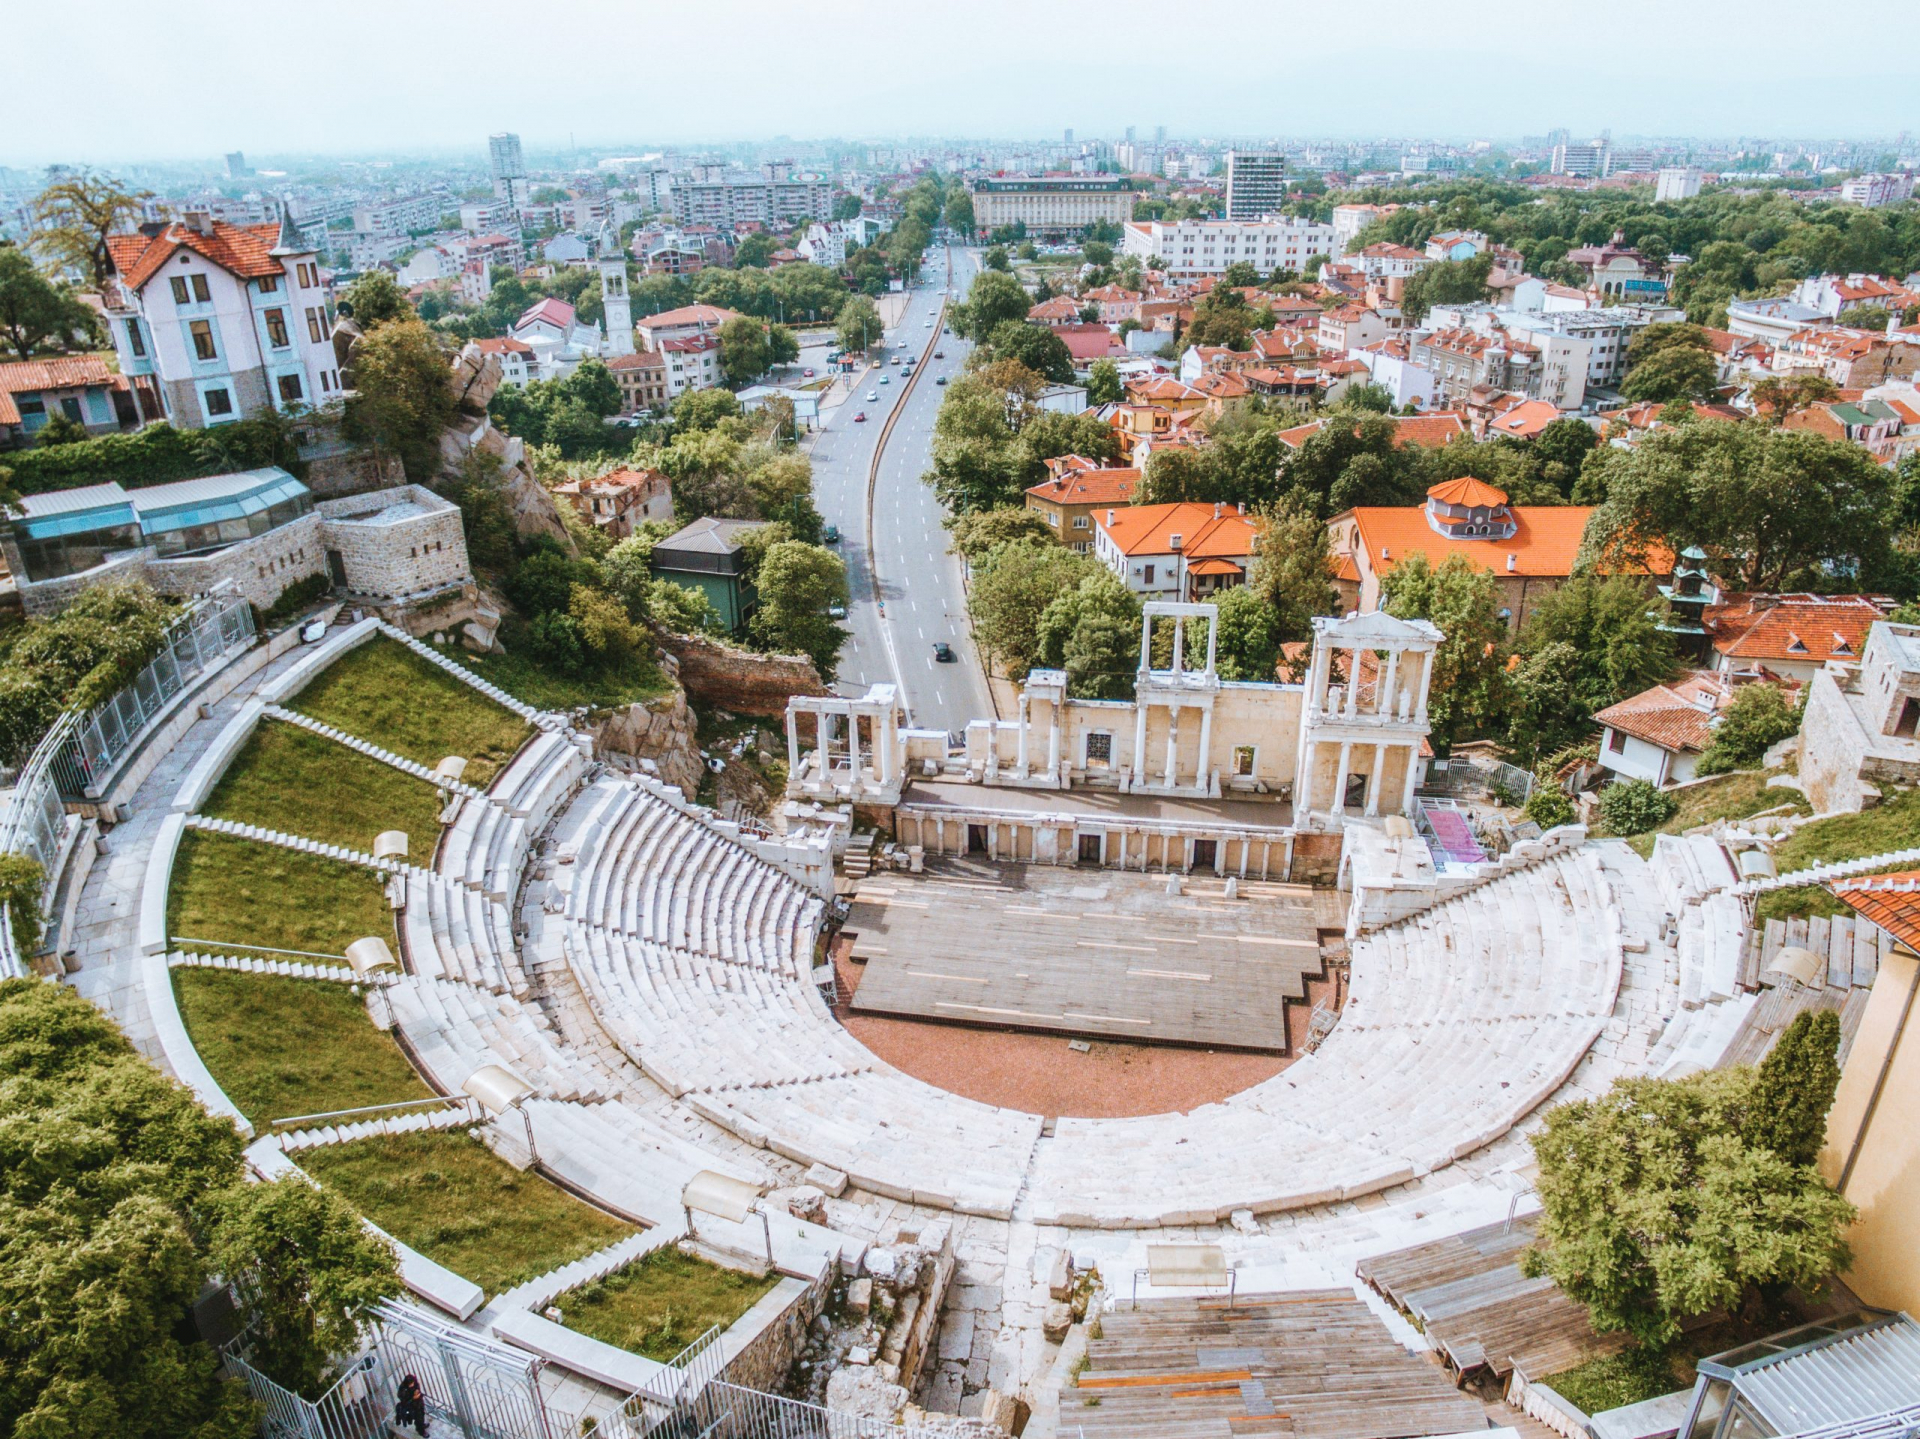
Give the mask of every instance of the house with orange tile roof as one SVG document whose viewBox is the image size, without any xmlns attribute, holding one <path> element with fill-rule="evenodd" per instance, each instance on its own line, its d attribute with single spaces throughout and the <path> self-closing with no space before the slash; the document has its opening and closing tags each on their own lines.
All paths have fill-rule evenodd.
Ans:
<svg viewBox="0 0 1920 1439">
<path fill-rule="evenodd" d="M 1355 506 L 1328 520 L 1337 586 L 1347 607 L 1365 613 L 1379 608 L 1381 579 L 1418 554 L 1436 568 L 1456 555 L 1493 574 L 1500 594 L 1502 618 L 1516 631 L 1539 600 L 1561 586 L 1572 575 L 1591 506 L 1513 506 L 1505 492 L 1470 476 L 1433 485 L 1423 506 Z M 1667 556 L 1659 555 L 1633 573 L 1665 574 L 1671 566 Z"/>
<path fill-rule="evenodd" d="M 1193 414 L 1206 407 L 1208 395 L 1183 381 L 1163 376 L 1157 376 L 1130 381 L 1126 387 L 1127 401 L 1137 405 L 1149 405 L 1165 409 L 1175 415 Z"/>
<path fill-rule="evenodd" d="M 1732 700 L 1735 687 L 1729 678 L 1709 671 L 1696 671 L 1673 683 L 1658 685 L 1597 712 L 1593 719 L 1602 727 L 1597 756 L 1601 767 L 1626 780 L 1645 779 L 1660 787 L 1692 779 L 1698 759 L 1711 742 L 1714 724 Z"/>
<path fill-rule="evenodd" d="M 83 426 L 90 435 L 103 435 L 137 427 L 141 421 L 127 377 L 114 372 L 103 355 L 78 355 L 0 363 L 0 449 L 26 446 L 58 414 Z"/>
<path fill-rule="evenodd" d="M 1082 456 L 1065 456 L 1047 461 L 1049 478 L 1025 491 L 1025 507 L 1044 516 L 1060 542 L 1077 551 L 1086 553 L 1093 548 L 1096 514 L 1107 509 L 1131 505 L 1142 473 L 1137 467 L 1105 467 Z"/>
<path fill-rule="evenodd" d="M 1053 326 L 1079 323 L 1079 303 L 1069 296 L 1054 296 L 1045 301 L 1030 307 L 1026 319 L 1031 323 Z"/>
<path fill-rule="evenodd" d="M 503 384 L 524 387 L 532 377 L 537 358 L 533 347 L 524 341 L 510 337 L 487 337 L 472 342 L 481 353 L 495 356 L 501 364 Z"/>
<path fill-rule="evenodd" d="M 1705 607 L 1702 622 L 1710 639 L 1714 668 L 1734 678 L 1772 678 L 1804 683 L 1831 660 L 1857 664 L 1872 625 L 1885 618 L 1897 604 L 1893 597 L 1876 595 L 1756 594 L 1719 594 Z"/>
<path fill-rule="evenodd" d="M 1184 502 L 1107 508 L 1094 514 L 1094 554 L 1134 592 L 1144 598 L 1193 602 L 1204 601 L 1217 592 L 1244 583 L 1251 568 L 1259 531 L 1259 521 L 1237 506 Z"/>
<path fill-rule="evenodd" d="M 324 405 L 343 393 L 333 349 L 326 285 L 316 251 L 293 224 L 233 225 L 194 209 L 183 220 L 145 224 L 134 232 L 107 237 L 112 277 L 104 295 L 104 310 L 121 370 L 146 411 L 149 400 L 177 426 L 198 428 L 227 423 L 265 411 Z"/>
<path fill-rule="evenodd" d="M 1421 415 L 1388 417 L 1394 425 L 1393 445 L 1397 450 L 1410 444 L 1439 449 L 1456 436 L 1468 433 L 1462 415 L 1453 411 L 1439 411 Z M 1297 449 L 1329 422 L 1319 419 L 1278 432 L 1278 438 L 1291 449 Z"/>
<path fill-rule="evenodd" d="M 595 478 L 568 481 L 555 487 L 553 493 L 566 499 L 578 514 L 614 542 L 629 537 L 637 525 L 652 520 L 671 520 L 674 511 L 669 477 L 659 471 L 621 467 Z"/>
<path fill-rule="evenodd" d="M 1487 428 L 1489 435 L 1530 441 L 1550 424 L 1562 416 L 1557 407 L 1543 400 L 1528 400 L 1506 411 L 1490 422 Z"/>
<path fill-rule="evenodd" d="M 642 348 L 658 350 L 662 341 L 670 339 L 682 339 L 715 332 L 729 320 L 738 317 L 738 312 L 709 304 L 697 303 L 646 316 L 636 321 L 635 326 Z"/>
<path fill-rule="evenodd" d="M 1384 339 L 1388 333 L 1387 323 L 1376 309 L 1356 303 L 1350 303 L 1323 311 L 1319 316 L 1316 339 L 1322 353 L 1344 355 Z"/>
</svg>

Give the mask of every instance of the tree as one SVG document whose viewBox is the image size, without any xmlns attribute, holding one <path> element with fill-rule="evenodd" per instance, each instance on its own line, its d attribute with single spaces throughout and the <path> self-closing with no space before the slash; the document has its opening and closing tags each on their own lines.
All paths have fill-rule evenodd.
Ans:
<svg viewBox="0 0 1920 1439">
<path fill-rule="evenodd" d="M 1003 245 L 996 244 L 986 251 L 983 262 L 985 270 L 1005 273 L 1011 270 L 1007 252 Z"/>
<path fill-rule="evenodd" d="M 176 613 L 173 603 L 161 599 L 140 582 L 115 582 L 88 586 L 58 615 L 28 620 L 12 637 L 0 690 L 0 758 L 17 767 L 65 708 L 83 709 L 101 702 L 132 679 L 160 649 L 167 625 Z"/>
<path fill-rule="evenodd" d="M 410 481 L 429 484 L 439 471 L 439 437 L 454 415 L 455 401 L 450 387 L 447 355 L 430 329 L 416 318 L 389 320 L 364 336 L 356 348 L 353 367 L 354 395 L 348 405 L 346 421 L 349 432 L 384 447 L 400 458 Z"/>
<path fill-rule="evenodd" d="M 353 1353 L 379 1302 L 397 1297 L 403 1292 L 392 1244 L 368 1231 L 350 1206 L 336 1195 L 297 1175 L 270 1182 L 237 1185 L 217 1199 L 218 1222 L 209 1254 L 217 1270 L 240 1290 L 252 1322 L 247 1337 L 248 1362 L 277 1382 L 311 1399 L 326 1389 L 333 1356 Z"/>
<path fill-rule="evenodd" d="M 1854 1207 L 1826 1186 L 1810 1166 L 1792 1161 L 1754 1138 L 1757 1103 L 1755 1071 L 1738 1066 L 1678 1080 L 1625 1079 L 1602 1098 L 1555 1106 L 1532 1143 L 1540 1174 L 1535 1184 L 1543 1205 L 1538 1244 L 1521 1259 L 1524 1273 L 1549 1277 L 1587 1310 L 1596 1331 L 1625 1331 L 1647 1346 L 1664 1347 L 1679 1335 L 1682 1321 L 1715 1309 L 1736 1309 L 1754 1286 L 1816 1286 L 1851 1262 L 1844 1234 Z"/>
<path fill-rule="evenodd" d="M 725 629 L 723 618 L 704 591 L 663 579 L 654 579 L 649 591 L 647 607 L 655 622 L 668 632 L 678 634 L 723 633 Z"/>
<path fill-rule="evenodd" d="M 1890 548 L 1885 517 L 1894 477 L 1860 446 L 1804 432 L 1771 430 L 1762 424 L 1704 420 L 1655 430 L 1631 449 L 1596 449 L 1582 472 L 1581 487 L 1602 497 L 1582 540 L 1580 565 L 1621 569 L 1633 564 L 1664 563 L 1664 556 L 1696 544 L 1708 554 L 1713 573 L 1729 589 L 1768 592 L 1831 585 L 1834 576 L 1876 569 Z"/>
<path fill-rule="evenodd" d="M 858 194 L 844 194 L 834 198 L 831 219 L 842 221 L 854 219 L 860 215 L 863 202 Z"/>
<path fill-rule="evenodd" d="M 737 316 L 721 324 L 718 334 L 721 351 L 721 368 L 728 383 L 741 386 L 765 373 L 772 363 L 765 322 L 746 316 Z"/>
<path fill-rule="evenodd" d="M 0 339 L 17 359 L 25 360 L 46 349 L 63 350 L 70 348 L 76 336 L 91 344 L 101 339 L 98 313 L 78 299 L 67 286 L 51 283 L 36 268 L 23 250 L 11 245 L 0 245 Z"/>
<path fill-rule="evenodd" d="M 1672 345 L 1653 353 L 1630 369 L 1622 384 L 1621 392 L 1629 401 L 1664 403 L 1679 400 L 1705 401 L 1713 397 L 1718 385 L 1718 360 L 1711 351 L 1684 345 Z"/>
<path fill-rule="evenodd" d="M 1443 261 L 1426 266 L 1408 278 L 1403 289 L 1401 308 L 1409 323 L 1417 324 L 1434 305 L 1474 303 L 1487 298 L 1493 255 L 1489 252 L 1462 261 Z M 1309 272 L 1315 269 L 1310 260 Z"/>
<path fill-rule="evenodd" d="M 1695 774 L 1712 775 L 1759 765 L 1769 747 L 1799 731 L 1801 716 L 1776 685 L 1764 683 L 1742 685 L 1713 727 L 1711 741 L 1695 767 Z"/>
<path fill-rule="evenodd" d="M 1526 657 L 1515 672 L 1508 738 L 1509 747 L 1530 759 L 1553 753 L 1589 735 L 1592 714 L 1671 678 L 1676 665 L 1674 640 L 1665 628 L 1666 606 L 1634 577 L 1579 574 L 1537 602 L 1524 624 L 1518 647 Z"/>
<path fill-rule="evenodd" d="M 1064 341 L 1048 327 L 1030 323 L 1023 319 L 1011 320 L 998 323 L 984 341 L 995 358 L 1015 359 L 1033 372 L 1054 383 L 1070 383 L 1073 377 L 1073 358 Z"/>
<path fill-rule="evenodd" d="M 1540 477 L 1564 497 L 1570 494 L 1586 457 L 1599 443 L 1599 436 L 1593 427 L 1576 418 L 1565 417 L 1549 422 L 1533 440 L 1531 448 L 1540 465 Z"/>
<path fill-rule="evenodd" d="M 1260 275 L 1255 265 L 1251 261 L 1241 260 L 1228 265 L 1222 273 L 1217 283 L 1221 286 L 1239 288 L 1258 286 L 1260 279 Z"/>
<path fill-rule="evenodd" d="M 1817 373 L 1805 373 L 1791 376 L 1770 375 L 1755 383 L 1749 390 L 1750 397 L 1757 411 L 1767 416 L 1775 426 L 1782 425 L 1796 413 L 1821 403 L 1831 403 L 1839 399 L 1839 391 L 1825 375 Z"/>
<path fill-rule="evenodd" d="M 759 604 L 750 624 L 756 638 L 775 652 L 807 654 L 824 682 L 832 682 L 837 665 L 838 654 L 848 632 L 829 615 L 830 606 L 845 604 L 848 592 L 845 565 L 831 550 L 790 539 L 768 547 L 754 582 Z"/>
<path fill-rule="evenodd" d="M 1542 645 L 1523 656 L 1507 677 L 1506 687 L 1508 695 L 1506 745 L 1520 760 L 1529 762 L 1585 737 L 1591 730 L 1593 711 L 1583 699 L 1581 654 L 1572 644 L 1558 641 Z"/>
<path fill-rule="evenodd" d="M 1311 638 L 1313 616 L 1337 613 L 1339 607 L 1328 530 L 1311 509 L 1296 503 L 1282 503 L 1265 511 L 1248 587 L 1272 616 L 1272 629 L 1277 644 L 1297 642 Z"/>
<path fill-rule="evenodd" d="M 950 193 L 945 204 L 944 219 L 948 228 L 967 238 L 971 238 L 976 227 L 976 219 L 971 198 L 964 187 L 956 186 Z"/>
<path fill-rule="evenodd" d="M 766 340 L 770 365 L 780 365 L 791 364 L 799 359 L 800 345 L 792 329 L 785 325 L 776 323 L 767 327 Z"/>
<path fill-rule="evenodd" d="M 1434 569 L 1424 555 L 1415 555 L 1393 567 L 1382 580 L 1381 609 L 1398 618 L 1426 618 L 1445 635 L 1435 654 L 1429 688 L 1429 713 L 1435 735 L 1447 750 L 1463 731 L 1483 727 L 1497 714 L 1502 700 L 1507 629 L 1499 613 L 1499 592 L 1492 573 L 1458 554 L 1451 557 Z"/>
<path fill-rule="evenodd" d="M 672 530 L 669 521 L 645 521 L 634 532 L 614 545 L 600 563 L 607 591 L 624 604 L 630 617 L 643 622 L 649 616 L 648 599 L 652 581 L 650 563 L 653 547 Z"/>
<path fill-rule="evenodd" d="M 1082 246 L 1082 257 L 1087 264 L 1098 267 L 1111 264 L 1114 258 L 1114 253 L 1111 244 L 1097 239 L 1087 239 Z"/>
<path fill-rule="evenodd" d="M 1051 602 L 1102 567 L 1093 558 L 1048 541 L 1025 539 L 1004 543 L 989 551 L 976 567 L 968 605 L 974 621 L 976 638 L 985 654 L 1011 679 L 1022 680 L 1040 655 L 1039 622 Z"/>
<path fill-rule="evenodd" d="M 33 203 L 36 226 L 31 240 L 35 247 L 59 265 L 83 272 L 95 290 L 104 291 L 113 267 L 107 243 L 109 235 L 132 229 L 139 221 L 148 192 L 129 191 L 112 178 L 81 171 L 46 187 Z"/>
<path fill-rule="evenodd" d="M 1249 585 L 1238 585 L 1214 597 L 1217 611 L 1216 663 L 1221 679 L 1273 683 L 1282 643 L 1280 613 Z"/>
<path fill-rule="evenodd" d="M 341 312 L 354 320 L 365 333 L 390 321 L 414 317 L 413 307 L 391 272 L 376 268 L 365 273 L 353 282 L 340 297 L 339 306 Z"/>
<path fill-rule="evenodd" d="M 716 429 L 726 421 L 740 417 L 742 412 L 737 399 L 732 393 L 717 389 L 687 390 L 675 399 L 672 409 L 676 438 Z"/>
<path fill-rule="evenodd" d="M 1223 285 L 1216 285 L 1195 306 L 1193 320 L 1184 337 L 1182 348 L 1193 345 L 1224 346 L 1237 352 L 1250 348 L 1250 335 L 1256 323 L 1255 314 L 1239 291 Z"/>
<path fill-rule="evenodd" d="M 1824 1143 L 1827 1117 L 1841 1076 L 1837 1056 L 1840 1039 L 1839 1015 L 1830 1009 L 1801 1012 L 1781 1034 L 1757 1069 L 1745 1133 L 1749 1142 L 1766 1149 L 1792 1165 L 1813 1166 Z"/>
<path fill-rule="evenodd" d="M 871 345 L 884 339 L 884 326 L 872 298 L 863 295 L 850 297 L 839 309 L 836 320 L 837 339 L 842 350 L 850 352 L 867 350 Z"/>
<path fill-rule="evenodd" d="M 1141 611 L 1140 601 L 1112 572 L 1100 566 L 1073 587 L 1052 599 L 1041 613 L 1035 633 L 1037 663 L 1066 671 L 1069 694 L 1082 699 L 1131 699 L 1134 693 Z"/>
<path fill-rule="evenodd" d="M 734 263 L 737 268 L 767 268 L 774 252 L 778 247 L 773 237 L 763 232 L 753 232 L 744 237 L 735 248 Z"/>
<path fill-rule="evenodd" d="M 1089 404 L 1094 406 L 1116 403 L 1123 398 L 1124 388 L 1116 365 L 1109 359 L 1102 358 L 1094 362 L 1089 373 L 1087 396 Z"/>
<path fill-rule="evenodd" d="M 1025 321 L 1030 307 L 1029 295 L 1011 275 L 987 271 L 976 278 L 966 301 L 954 308 L 954 327 L 957 333 L 984 342 L 1003 321 Z"/>
<path fill-rule="evenodd" d="M 952 551 L 971 561 L 977 561 L 996 546 L 1016 540 L 1057 542 L 1059 537 L 1040 510 L 1009 506 L 970 514 L 955 514 L 946 523 L 952 534 Z"/>
</svg>

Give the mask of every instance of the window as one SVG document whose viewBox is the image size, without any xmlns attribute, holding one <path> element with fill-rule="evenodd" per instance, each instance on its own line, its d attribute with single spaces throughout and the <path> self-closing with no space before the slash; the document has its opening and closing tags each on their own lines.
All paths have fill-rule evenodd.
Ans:
<svg viewBox="0 0 1920 1439">
<path fill-rule="evenodd" d="M 1110 732 L 1095 731 L 1088 734 L 1086 744 L 1086 759 L 1088 765 L 1107 765 L 1111 764 L 1112 736 Z"/>
<path fill-rule="evenodd" d="M 1144 565 L 1143 578 L 1144 583 L 1149 586 L 1155 584 L 1155 566 L 1151 564 Z"/>
<path fill-rule="evenodd" d="M 205 392 L 205 405 L 208 416 L 223 416 L 234 413 L 230 393 L 224 388 L 214 388 Z"/>
<path fill-rule="evenodd" d="M 1085 530 L 1090 528 L 1090 521 L 1088 516 L 1084 515 L 1074 517 L 1073 528 L 1080 530 Z"/>
<path fill-rule="evenodd" d="M 1626 746 L 1626 737 L 1623 732 L 1610 728 L 1607 733 L 1606 748 L 1609 753 L 1619 754 L 1624 753 Z"/>
<path fill-rule="evenodd" d="M 1245 778 L 1253 776 L 1256 768 L 1257 750 L 1256 746 L 1238 746 L 1233 749 L 1231 759 L 1233 776 Z"/>
<path fill-rule="evenodd" d="M 194 298 L 197 302 L 206 303 L 210 301 L 210 289 L 206 275 L 202 273 L 195 273 L 190 276 Z"/>
<path fill-rule="evenodd" d="M 302 379 L 298 374 L 285 374 L 278 377 L 277 386 L 280 399 L 284 403 L 298 403 L 304 399 Z"/>
<path fill-rule="evenodd" d="M 273 348 L 286 348 L 290 342 L 284 311 L 279 308 L 270 308 L 263 312 L 269 340 Z"/>
<path fill-rule="evenodd" d="M 266 294 L 278 293 L 279 285 L 279 277 L 275 275 L 261 276 L 258 282 L 259 293 Z"/>
<path fill-rule="evenodd" d="M 176 305 L 184 305 L 190 303 L 190 296 L 186 277 L 177 275 L 170 277 L 171 292 Z"/>
<path fill-rule="evenodd" d="M 305 310 L 310 339 L 315 344 L 323 342 L 326 337 L 324 333 L 321 316 L 322 312 L 317 307 L 309 307 Z"/>
<path fill-rule="evenodd" d="M 127 320 L 126 325 L 130 354 L 136 357 L 144 357 L 146 353 L 144 340 L 138 320 Z"/>
<path fill-rule="evenodd" d="M 190 322 L 189 329 L 196 358 L 202 361 L 215 361 L 218 357 L 210 323 L 204 320 L 195 320 Z"/>
</svg>

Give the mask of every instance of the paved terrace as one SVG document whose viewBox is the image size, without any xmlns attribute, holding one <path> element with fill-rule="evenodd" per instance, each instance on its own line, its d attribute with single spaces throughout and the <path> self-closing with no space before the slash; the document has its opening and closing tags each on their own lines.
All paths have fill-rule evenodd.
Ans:
<svg viewBox="0 0 1920 1439">
<path fill-rule="evenodd" d="M 1310 887 L 1245 881 L 1230 900 L 1221 881 L 1190 880 L 1176 896 L 1161 877 L 1085 867 L 936 862 L 924 877 L 878 876 L 862 882 L 848 921 L 855 959 L 867 965 L 852 1005 L 857 1012 L 1155 1042 L 1287 1053 L 1287 1005 L 1305 999 L 1307 979 L 1323 969 Z"/>
</svg>

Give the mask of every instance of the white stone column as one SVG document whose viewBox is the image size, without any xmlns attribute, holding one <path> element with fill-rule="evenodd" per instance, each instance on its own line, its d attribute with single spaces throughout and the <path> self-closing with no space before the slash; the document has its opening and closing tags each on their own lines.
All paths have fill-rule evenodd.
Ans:
<svg viewBox="0 0 1920 1439">
<path fill-rule="evenodd" d="M 1213 673 L 1216 668 L 1217 634 L 1217 612 L 1216 617 L 1208 623 L 1208 640 L 1206 669 L 1208 673 Z"/>
<path fill-rule="evenodd" d="M 815 711 L 816 725 L 815 747 L 817 780 L 825 785 L 830 779 L 828 747 L 828 734 L 829 716 L 823 708 Z"/>
<path fill-rule="evenodd" d="M 1349 673 L 1345 703 L 1345 712 L 1349 715 L 1356 713 L 1362 650 L 1357 647 L 1350 650 Z"/>
<path fill-rule="evenodd" d="M 1338 815 L 1345 814 L 1345 796 L 1350 766 L 1352 745 L 1351 741 L 1342 741 L 1340 746 L 1335 788 L 1332 802 L 1328 812 Z"/>
<path fill-rule="evenodd" d="M 1397 679 L 1397 672 L 1401 649 L 1395 648 L 1389 651 L 1384 678 L 1376 696 L 1376 713 L 1389 717 L 1393 712 L 1393 694 Z"/>
<path fill-rule="evenodd" d="M 1061 778 L 1060 763 L 1060 705 L 1058 699 L 1049 699 L 1050 720 L 1048 752 L 1048 774 L 1057 784 Z"/>
<path fill-rule="evenodd" d="M 1416 741 L 1408 746 L 1407 762 L 1403 786 L 1401 814 L 1410 815 L 1414 807 L 1419 755 L 1419 745 Z"/>
<path fill-rule="evenodd" d="M 1376 816 L 1379 812 L 1380 795 L 1384 786 L 1384 768 L 1387 746 L 1384 741 L 1374 744 L 1373 768 L 1369 780 L 1366 793 L 1365 814 L 1369 816 Z"/>
<path fill-rule="evenodd" d="M 799 767 L 799 753 L 797 731 L 797 711 L 789 705 L 785 717 L 789 777 L 790 781 L 798 777 Z"/>
<path fill-rule="evenodd" d="M 1019 698 L 1017 754 L 1016 766 L 1019 776 L 1024 779 L 1028 773 L 1028 735 L 1030 719 L 1029 695 L 1023 691 Z"/>
<path fill-rule="evenodd" d="M 898 744 L 897 714 L 893 706 L 889 704 L 876 723 L 876 746 L 879 752 L 876 763 L 878 781 L 883 787 L 891 783 Z"/>
<path fill-rule="evenodd" d="M 1305 754 L 1296 783 L 1296 791 L 1293 797 L 1293 810 L 1296 818 L 1307 813 L 1310 808 L 1314 774 L 1319 746 L 1317 741 L 1309 740 L 1305 746 Z"/>
<path fill-rule="evenodd" d="M 861 782 L 861 760 L 858 715 L 850 704 L 847 710 L 847 718 L 850 770 L 850 785 L 857 792 Z"/>
<path fill-rule="evenodd" d="M 1202 708 L 1202 721 L 1199 742 L 1199 754 L 1197 784 L 1203 793 L 1211 793 L 1209 759 L 1212 706 L 1208 705 Z"/>
<path fill-rule="evenodd" d="M 1176 615 L 1174 624 L 1172 672 L 1176 678 L 1183 672 L 1184 630 L 1184 616 Z"/>
<path fill-rule="evenodd" d="M 1168 732 L 1164 778 L 1163 783 L 1165 787 L 1172 788 L 1176 781 L 1177 748 L 1179 723 L 1181 711 L 1179 705 L 1168 705 Z"/>
<path fill-rule="evenodd" d="M 1132 764 L 1135 785 L 1144 784 L 1146 775 L 1145 754 L 1148 702 L 1143 699 L 1136 699 L 1136 724 Z"/>
<path fill-rule="evenodd" d="M 1420 721 L 1426 721 L 1428 713 L 1428 701 L 1435 653 L 1432 649 L 1422 653 L 1421 668 L 1422 670 L 1414 718 Z"/>
</svg>

